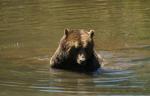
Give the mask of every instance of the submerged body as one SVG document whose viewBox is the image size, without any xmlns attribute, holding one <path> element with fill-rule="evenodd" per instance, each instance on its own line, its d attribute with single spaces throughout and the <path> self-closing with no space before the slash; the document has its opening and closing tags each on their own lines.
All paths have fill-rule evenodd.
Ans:
<svg viewBox="0 0 150 96">
<path fill-rule="evenodd" d="M 69 70 L 73 71 L 82 72 L 93 72 L 100 68 L 103 60 L 99 54 L 97 54 L 94 48 L 94 39 L 93 41 L 94 32 L 93 30 L 87 31 L 86 31 L 82 29 L 65 29 L 64 34 L 64 35 L 60 41 L 60 43 L 56 51 L 52 57 L 51 56 L 50 62 L 50 66 L 53 68 Z"/>
</svg>

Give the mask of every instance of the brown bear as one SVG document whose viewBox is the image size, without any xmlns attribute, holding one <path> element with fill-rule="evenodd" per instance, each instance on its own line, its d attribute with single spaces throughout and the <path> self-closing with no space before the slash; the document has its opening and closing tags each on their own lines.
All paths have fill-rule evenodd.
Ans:
<svg viewBox="0 0 150 96">
<path fill-rule="evenodd" d="M 60 43 L 56 51 L 52 57 L 51 56 L 50 62 L 50 66 L 53 68 L 63 69 L 68 70 L 80 72 L 92 72 L 96 71 L 96 70 L 101 68 L 101 65 L 103 60 L 99 54 L 97 54 L 94 48 L 94 42 L 93 38 L 94 34 L 94 30 L 87 31 L 83 29 L 65 29 L 64 31 L 64 35 L 60 41 Z"/>
</svg>

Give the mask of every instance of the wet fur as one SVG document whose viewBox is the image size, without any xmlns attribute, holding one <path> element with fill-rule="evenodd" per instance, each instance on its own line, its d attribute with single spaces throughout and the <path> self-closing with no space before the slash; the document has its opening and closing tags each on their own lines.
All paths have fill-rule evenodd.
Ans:
<svg viewBox="0 0 150 96">
<path fill-rule="evenodd" d="M 94 49 L 94 42 L 92 38 L 90 42 L 82 40 L 83 36 L 81 39 L 81 31 L 84 31 L 82 30 L 72 30 L 66 35 L 68 36 L 64 35 L 60 41 L 60 43 L 56 51 L 52 57 L 51 56 L 50 64 L 52 68 L 55 68 L 67 70 L 81 72 L 92 72 L 96 70 L 101 67 L 101 65 L 102 59 L 98 57 L 98 56 L 95 50 Z M 85 45 L 86 46 L 85 49 L 84 49 L 87 56 L 86 55 L 87 60 L 86 58 L 86 63 L 84 64 L 78 64 L 76 60 L 78 58 L 76 58 L 79 52 L 78 49 L 80 46 L 80 44 L 77 44 L 79 43 L 83 43 L 85 44 L 81 44 L 81 45 Z M 86 43 L 89 45 L 87 45 L 84 43 Z M 86 35 L 86 32 L 85 33 Z M 88 38 L 87 39 L 88 41 Z"/>
</svg>

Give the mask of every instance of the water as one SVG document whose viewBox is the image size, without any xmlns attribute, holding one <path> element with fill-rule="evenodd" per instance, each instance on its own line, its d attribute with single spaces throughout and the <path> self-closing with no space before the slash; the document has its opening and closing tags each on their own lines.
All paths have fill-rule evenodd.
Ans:
<svg viewBox="0 0 150 96">
<path fill-rule="evenodd" d="M 0 96 L 44 96 L 57 95 L 61 96 L 72 95 L 84 95 L 88 96 L 95 95 L 119 95 L 146 95 L 150 94 L 150 76 L 149 74 L 150 62 L 150 0 L 142 0 L 1 0 L 0 3 Z M 94 29 L 96 32 L 95 38 L 96 50 L 101 53 L 105 60 L 105 65 L 101 74 L 97 74 L 92 76 L 66 71 L 49 69 L 49 58 L 57 48 L 59 40 L 62 37 L 64 28 L 73 28 Z"/>
</svg>

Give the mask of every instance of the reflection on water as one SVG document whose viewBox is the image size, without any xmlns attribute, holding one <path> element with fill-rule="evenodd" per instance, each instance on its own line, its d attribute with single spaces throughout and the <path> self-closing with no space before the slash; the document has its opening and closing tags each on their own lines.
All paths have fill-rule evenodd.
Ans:
<svg viewBox="0 0 150 96">
<path fill-rule="evenodd" d="M 41 0 L 43 1 L 35 0 L 27 0 L 23 1 L 15 0 L 1 0 L 0 3 L 1 8 L 0 9 L 0 79 L 0 96 L 18 96 L 23 95 L 27 96 L 31 95 L 40 96 L 59 95 L 63 96 L 70 95 L 106 95 L 115 94 L 138 95 L 142 94 L 145 95 L 150 93 L 150 85 L 149 87 L 150 79 L 149 71 L 150 65 L 149 66 L 150 59 L 150 31 L 150 5 L 150 1 L 132 0 L 117 1 L 99 0 L 84 0 L 80 1 L 76 0 Z M 49 69 L 49 58 L 54 52 L 63 33 L 63 28 L 77 28 L 94 29 L 96 33 L 95 39 L 96 49 L 105 59 L 105 65 L 100 72 L 93 75 L 89 75 L 70 72 L 59 70 Z"/>
</svg>

